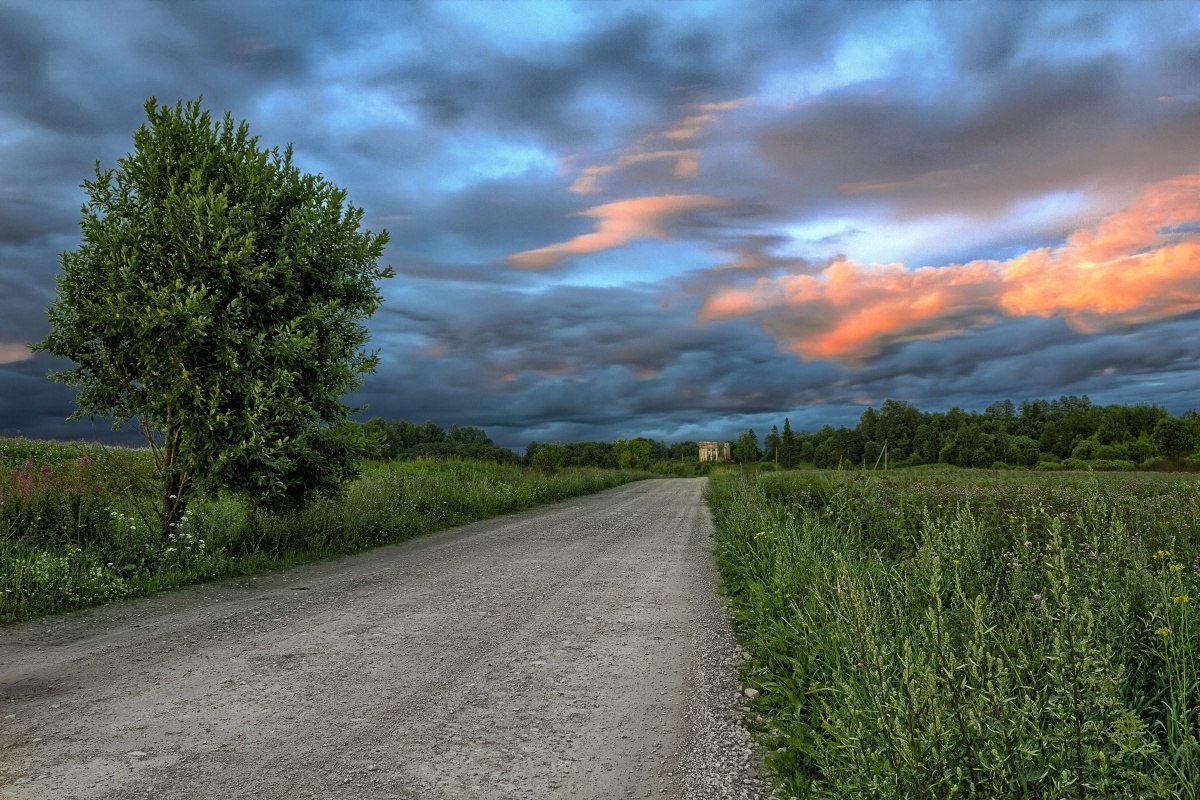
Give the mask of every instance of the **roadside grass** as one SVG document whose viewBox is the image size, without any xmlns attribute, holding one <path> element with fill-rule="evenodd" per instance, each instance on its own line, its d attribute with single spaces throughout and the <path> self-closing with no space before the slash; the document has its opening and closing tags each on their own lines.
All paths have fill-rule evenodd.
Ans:
<svg viewBox="0 0 1200 800">
<path fill-rule="evenodd" d="M 739 634 L 751 655 L 744 678 L 761 693 L 752 702 L 771 768 L 785 796 L 808 798 L 1196 798 L 1200 793 L 1200 617 L 1190 610 L 1200 599 L 1200 481 L 1185 475 L 901 471 L 884 475 L 819 473 L 719 474 L 709 480 L 708 497 L 716 525 L 718 561 Z"/>
<path fill-rule="evenodd" d="M 574 468 L 550 474 L 488 462 L 429 460 L 364 464 L 362 474 L 340 498 L 321 501 L 302 511 L 279 515 L 256 513 L 231 496 L 193 502 L 177 534 L 163 538 L 150 512 L 153 485 L 146 482 L 151 467 L 145 451 L 17 439 L 0 440 L 0 623 L 124 599 L 197 582 L 265 571 L 396 542 L 419 535 L 592 492 L 651 476 L 637 472 Z"/>
</svg>

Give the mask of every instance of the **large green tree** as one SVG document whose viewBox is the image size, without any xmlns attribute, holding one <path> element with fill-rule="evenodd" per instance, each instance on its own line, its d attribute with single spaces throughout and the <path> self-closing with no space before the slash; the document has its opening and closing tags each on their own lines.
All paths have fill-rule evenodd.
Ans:
<svg viewBox="0 0 1200 800">
<path fill-rule="evenodd" d="M 785 468 L 794 468 L 800 460 L 799 444 L 791 428 L 789 418 L 785 418 L 779 445 L 778 463 Z"/>
<path fill-rule="evenodd" d="M 613 442 L 613 450 L 617 459 L 620 469 L 637 469 L 644 470 L 649 468 L 653 447 L 653 441 L 643 437 L 639 437 L 629 440 L 617 440 Z"/>
<path fill-rule="evenodd" d="M 758 445 L 758 439 L 752 428 L 740 434 L 733 446 L 732 453 L 735 462 L 743 464 L 757 462 L 762 455 Z"/>
<path fill-rule="evenodd" d="M 377 282 L 393 273 L 378 266 L 388 235 L 361 230 L 362 210 L 347 203 L 345 192 L 320 176 L 302 173 L 293 163 L 292 149 L 263 148 L 244 122 L 235 122 L 228 113 L 218 122 L 196 101 L 159 106 L 153 97 L 144 105 L 148 119 L 134 134 L 134 151 L 86 182 L 80 247 L 62 255 L 56 298 L 48 312 L 53 331 L 37 347 L 75 363 L 52 377 L 78 388 L 76 417 L 111 416 L 118 425 L 134 420 L 144 431 L 162 482 L 160 515 L 164 531 L 178 523 L 193 494 L 227 488 L 245 495 L 261 508 L 288 508 L 337 490 L 354 474 L 361 441 L 340 398 L 377 365 L 363 322 L 382 302 Z"/>
<path fill-rule="evenodd" d="M 1186 420 L 1168 417 L 1158 420 L 1153 429 L 1153 441 L 1160 453 L 1170 459 L 1177 460 L 1193 451 L 1196 447 L 1196 439 L 1195 432 Z"/>
</svg>

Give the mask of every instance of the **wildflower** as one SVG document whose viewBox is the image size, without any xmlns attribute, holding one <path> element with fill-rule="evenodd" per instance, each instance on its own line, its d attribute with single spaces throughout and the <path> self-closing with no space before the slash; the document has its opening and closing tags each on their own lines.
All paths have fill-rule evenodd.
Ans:
<svg viewBox="0 0 1200 800">
<path fill-rule="evenodd" d="M 1170 566 L 1170 571 L 1173 573 L 1178 573 L 1182 571 L 1183 567 L 1183 563 L 1172 563 Z"/>
<path fill-rule="evenodd" d="M 89 456 L 85 453 L 81 454 L 78 460 L 78 465 L 83 468 L 85 468 L 89 465 L 90 461 Z"/>
<path fill-rule="evenodd" d="M 952 564 L 956 566 L 960 564 L 960 559 L 952 559 Z"/>
<path fill-rule="evenodd" d="M 1171 555 L 1170 551 L 1165 551 L 1160 549 L 1154 553 L 1153 558 L 1156 560 L 1163 560 Z"/>
<path fill-rule="evenodd" d="M 1173 603 L 1182 604 L 1186 604 L 1190 602 L 1190 596 L 1185 593 L 1180 595 L 1174 596 L 1171 598 Z"/>
<path fill-rule="evenodd" d="M 1170 635 L 1171 631 L 1169 627 L 1159 627 L 1154 634 L 1165 639 Z"/>
<path fill-rule="evenodd" d="M 1039 592 L 1032 595 L 1032 599 L 1036 602 L 1040 602 L 1044 599 L 1044 595 Z"/>
</svg>

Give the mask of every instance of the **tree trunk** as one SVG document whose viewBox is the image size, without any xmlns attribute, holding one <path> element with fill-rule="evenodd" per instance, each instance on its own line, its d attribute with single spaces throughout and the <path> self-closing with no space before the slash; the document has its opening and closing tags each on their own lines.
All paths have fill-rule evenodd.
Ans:
<svg viewBox="0 0 1200 800">
<path fill-rule="evenodd" d="M 159 466 L 162 486 L 160 518 L 164 537 L 176 534 L 186 511 L 191 488 L 190 475 L 179 465 L 179 428 L 168 429 L 164 437 L 161 462 Z"/>
</svg>

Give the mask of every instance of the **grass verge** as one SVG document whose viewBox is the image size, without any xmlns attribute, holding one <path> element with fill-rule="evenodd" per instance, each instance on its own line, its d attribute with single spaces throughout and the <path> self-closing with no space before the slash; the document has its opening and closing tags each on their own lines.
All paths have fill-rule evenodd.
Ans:
<svg viewBox="0 0 1200 800">
<path fill-rule="evenodd" d="M 145 468 L 144 453 L 17 440 L 0 441 L 0 455 L 7 467 L 0 475 L 0 622 L 11 622 L 40 615 L 109 602 L 202 581 L 260 572 L 391 543 L 442 529 L 604 489 L 649 476 L 643 473 L 573 468 L 550 475 L 487 462 L 425 460 L 365 464 L 362 475 L 340 499 L 321 501 L 297 513 L 278 515 L 255 514 L 231 497 L 194 502 L 178 534 L 164 539 L 138 497 L 130 496 L 131 477 Z"/>
<path fill-rule="evenodd" d="M 785 794 L 800 798 L 999 798 L 1198 797 L 1200 782 L 1200 620 L 1190 609 L 1200 598 L 1200 483 L 1185 476 L 901 472 L 878 477 L 819 474 L 715 475 L 708 486 L 725 589 L 732 596 L 736 628 L 751 654 L 745 679 L 760 692 L 753 704 L 770 757 L 769 764 Z"/>
</svg>

